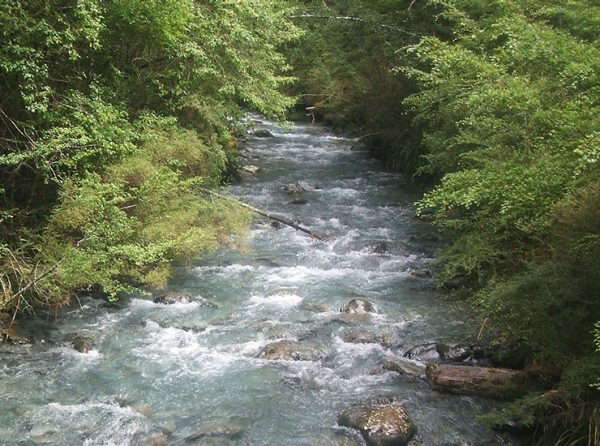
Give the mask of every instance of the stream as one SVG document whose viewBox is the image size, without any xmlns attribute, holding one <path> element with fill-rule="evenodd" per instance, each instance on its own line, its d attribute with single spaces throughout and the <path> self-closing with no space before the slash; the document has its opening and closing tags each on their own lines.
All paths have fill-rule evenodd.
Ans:
<svg viewBox="0 0 600 446">
<path fill-rule="evenodd" d="M 171 284 L 172 290 L 192 297 L 167 306 L 148 297 L 132 296 L 111 305 L 100 299 L 83 297 L 55 322 L 35 321 L 38 339 L 35 343 L 0 347 L 0 445 L 304 445 L 308 446 L 365 444 L 354 433 L 337 425 L 337 414 L 346 407 L 376 396 L 392 395 L 399 398 L 419 429 L 410 445 L 508 445 L 476 417 L 500 406 L 495 402 L 476 398 L 441 395 L 432 391 L 419 374 L 425 373 L 423 361 L 402 359 L 418 376 L 404 375 L 381 368 L 386 360 L 398 358 L 411 347 L 430 342 L 460 340 L 469 329 L 469 321 L 438 296 L 425 268 L 439 243 L 431 226 L 415 218 L 413 204 L 419 195 L 409 190 L 407 177 L 387 171 L 364 151 L 352 149 L 353 141 L 329 134 L 321 126 L 302 124 L 286 127 L 263 121 L 258 127 L 272 132 L 274 138 L 249 137 L 243 161 L 261 168 L 256 175 L 246 173 L 229 191 L 245 202 L 295 220 L 328 239 L 324 243 L 286 226 L 278 228 L 258 217 L 250 233 L 247 249 L 240 252 L 223 248 L 202 258 L 193 268 L 178 268 Z M 296 342 L 306 348 L 306 356 L 271 361 L 259 355 L 266 345 L 278 341 Z M 366 298 L 375 304 L 376 312 L 364 315 L 340 312 L 352 298 Z M 84 354 L 72 349 L 68 334 L 82 334 L 91 340 L 94 348 Z M 352 343 L 351 334 L 364 331 L 375 334 L 380 342 Z"/>
</svg>

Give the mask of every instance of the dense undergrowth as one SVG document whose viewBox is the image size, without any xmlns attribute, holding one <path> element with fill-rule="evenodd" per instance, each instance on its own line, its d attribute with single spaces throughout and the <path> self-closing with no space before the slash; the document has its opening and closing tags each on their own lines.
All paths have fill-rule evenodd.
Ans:
<svg viewBox="0 0 600 446">
<path fill-rule="evenodd" d="M 314 116 L 355 135 L 395 167 L 434 184 L 418 205 L 418 213 L 443 229 L 449 242 L 437 259 L 437 283 L 478 312 L 485 336 L 494 341 L 527 350 L 526 368 L 550 390 L 544 394 L 531 394 L 495 420 L 513 417 L 520 423 L 536 426 L 535 441 L 544 444 L 599 444 L 598 382 L 600 375 L 599 333 L 600 307 L 600 54 L 600 7 L 594 1 L 500 0 L 359 1 L 305 1 L 295 21 L 307 31 L 304 38 L 290 50 L 301 80 L 295 87 Z"/>
<path fill-rule="evenodd" d="M 110 297 L 119 292 L 165 286 L 173 260 L 186 261 L 222 243 L 239 244 L 248 225 L 249 214 L 224 202 L 217 202 L 202 195 L 198 189 L 218 187 L 236 155 L 235 126 L 245 109 L 255 109 L 271 116 L 281 116 L 291 101 L 279 88 L 290 81 L 285 60 L 276 49 L 300 34 L 289 20 L 285 1 L 238 2 L 177 0 L 158 1 L 150 0 L 58 0 L 44 1 L 0 0 L 0 298 L 0 323 L 7 325 L 19 311 L 53 310 L 69 302 L 73 291 L 99 284 Z"/>
</svg>

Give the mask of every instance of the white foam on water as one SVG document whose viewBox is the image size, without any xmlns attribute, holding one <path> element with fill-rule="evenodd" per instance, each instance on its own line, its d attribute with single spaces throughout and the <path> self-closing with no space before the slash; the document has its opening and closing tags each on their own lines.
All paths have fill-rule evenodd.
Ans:
<svg viewBox="0 0 600 446">
<path fill-rule="evenodd" d="M 326 193 L 331 194 L 339 198 L 355 198 L 360 195 L 361 195 L 362 191 L 350 188 L 335 187 L 333 188 L 322 190 Z"/>
<path fill-rule="evenodd" d="M 249 300 L 253 304 L 259 306 L 273 306 L 289 308 L 294 307 L 301 303 L 304 298 L 299 295 L 287 290 L 282 290 L 274 293 L 270 293 L 266 295 L 252 295 Z"/>
<path fill-rule="evenodd" d="M 171 304 L 165 305 L 167 304 L 155 303 L 149 299 L 141 299 L 135 298 L 130 301 L 130 308 L 135 311 L 142 310 L 157 308 L 161 308 L 166 311 L 175 312 L 188 312 L 193 310 L 202 306 L 202 302 L 197 302 L 193 301 L 189 302 L 178 302 Z"/>
<path fill-rule="evenodd" d="M 68 358 L 83 362 L 84 363 L 92 363 L 97 361 L 103 357 L 102 353 L 95 349 L 92 349 L 87 352 L 80 352 L 69 346 L 62 346 L 50 350 L 50 352 L 54 352 L 60 354 L 64 358 Z"/>
<path fill-rule="evenodd" d="M 35 436 L 48 434 L 51 444 L 82 444 L 86 446 L 133 446 L 137 436 L 147 434 L 150 430 L 150 424 L 145 417 L 128 407 L 121 407 L 116 404 L 93 402 L 68 405 L 54 402 L 38 408 L 31 413 L 33 426 L 29 434 L 35 441 Z M 81 433 L 86 433 L 86 439 L 82 441 Z"/>
<path fill-rule="evenodd" d="M 335 268 L 325 269 L 313 267 L 309 267 L 302 265 L 297 266 L 273 268 L 267 271 L 267 275 L 261 278 L 265 284 L 276 284 L 282 286 L 302 285 L 302 283 L 326 279 L 336 279 L 363 273 L 363 271 L 349 268 Z"/>
</svg>

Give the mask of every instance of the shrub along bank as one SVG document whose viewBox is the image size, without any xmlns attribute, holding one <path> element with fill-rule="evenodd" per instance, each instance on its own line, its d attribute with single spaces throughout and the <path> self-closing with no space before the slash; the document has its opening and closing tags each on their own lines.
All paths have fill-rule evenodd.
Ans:
<svg viewBox="0 0 600 446">
<path fill-rule="evenodd" d="M 165 286 L 172 259 L 187 260 L 222 243 L 238 243 L 248 225 L 249 215 L 230 205 L 203 197 L 197 189 L 218 187 L 227 168 L 235 159 L 234 123 L 245 109 L 255 109 L 271 116 L 280 116 L 291 102 L 279 89 L 289 81 L 286 64 L 277 48 L 300 34 L 287 17 L 289 13 L 284 1 L 235 2 L 178 0 L 44 1 L 2 0 L 0 6 L 0 187 L 0 323 L 6 326 L 18 311 L 34 311 L 41 307 L 52 309 L 68 303 L 73 290 L 100 284 L 110 296 L 136 288 Z"/>
<path fill-rule="evenodd" d="M 527 351 L 527 370 L 553 391 L 531 395 L 517 402 L 503 417 L 539 427 L 535 439 L 541 444 L 594 444 L 600 441 L 597 386 L 600 375 L 600 355 L 597 351 L 600 336 L 594 326 L 600 318 L 600 132 L 600 7 L 594 1 L 516 0 L 452 0 L 359 2 L 349 1 L 303 2 L 295 20 L 307 33 L 291 51 L 302 80 L 296 88 L 313 115 L 359 137 L 394 167 L 432 181 L 433 187 L 417 205 L 418 213 L 443 228 L 449 241 L 436 260 L 438 284 L 477 311 L 484 336 L 506 345 L 517 345 Z"/>
</svg>

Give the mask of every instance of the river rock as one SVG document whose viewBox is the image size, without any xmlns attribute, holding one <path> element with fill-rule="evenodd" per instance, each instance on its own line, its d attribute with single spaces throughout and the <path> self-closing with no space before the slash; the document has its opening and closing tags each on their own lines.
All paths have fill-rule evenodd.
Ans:
<svg viewBox="0 0 600 446">
<path fill-rule="evenodd" d="M 272 228 L 278 230 L 282 228 L 283 228 L 284 225 L 281 222 L 274 220 L 270 222 L 271 229 Z"/>
<path fill-rule="evenodd" d="M 166 305 L 170 305 L 178 303 L 190 303 L 193 299 L 189 294 L 173 291 L 168 291 L 156 296 L 153 300 L 154 303 Z"/>
<path fill-rule="evenodd" d="M 410 276 L 416 278 L 428 279 L 433 277 L 433 274 L 431 270 L 423 268 L 419 268 L 415 269 L 410 269 L 409 272 Z"/>
<path fill-rule="evenodd" d="M 53 438 L 52 437 L 58 432 L 58 428 L 50 424 L 44 423 L 35 423 L 29 432 L 28 436 L 30 440 L 34 441 L 36 443 L 46 444 L 46 442 L 50 442 Z"/>
<path fill-rule="evenodd" d="M 155 433 L 151 434 L 145 438 L 140 442 L 141 446 L 167 446 L 168 444 L 166 435 L 164 433 L 160 432 L 161 433 Z"/>
<path fill-rule="evenodd" d="M 369 253 L 376 254 L 389 254 L 390 252 L 390 248 L 388 244 L 384 242 L 378 242 L 373 244 L 366 247 L 366 251 Z"/>
<path fill-rule="evenodd" d="M 430 361 L 434 362 L 441 360 L 440 355 L 437 350 L 437 343 L 428 343 L 426 344 L 417 345 L 411 348 L 404 352 L 402 356 L 407 358 L 425 362 Z"/>
<path fill-rule="evenodd" d="M 404 358 L 394 358 L 385 360 L 382 365 L 382 370 L 395 372 L 401 375 L 405 375 L 425 379 L 425 367 L 414 363 Z"/>
<path fill-rule="evenodd" d="M 252 175 L 257 175 L 260 171 L 261 170 L 259 167 L 252 165 L 243 165 L 245 166 L 241 166 L 239 170 L 242 172 L 248 173 Z"/>
<path fill-rule="evenodd" d="M 288 204 L 295 205 L 305 205 L 309 203 L 308 199 L 300 198 L 288 202 Z"/>
<path fill-rule="evenodd" d="M 389 333 L 381 334 L 363 330 L 353 330 L 346 333 L 343 337 L 343 341 L 348 343 L 369 344 L 379 344 L 385 347 L 390 348 L 395 344 L 393 335 Z"/>
<path fill-rule="evenodd" d="M 269 130 L 263 129 L 257 129 L 252 133 L 255 137 L 262 138 L 273 138 L 274 136 Z"/>
<path fill-rule="evenodd" d="M 316 438 L 309 444 L 316 446 L 362 446 L 362 443 L 355 438 L 350 437 L 350 432 L 335 432 L 333 433 L 321 433 L 318 438 Z"/>
<path fill-rule="evenodd" d="M 443 361 L 456 362 L 461 362 L 466 360 L 471 357 L 473 353 L 471 348 L 468 346 L 457 344 L 438 342 L 436 345 L 436 349 L 440 357 Z"/>
<path fill-rule="evenodd" d="M 5 342 L 15 344 L 29 344 L 33 343 L 33 337 L 28 333 L 15 326 L 1 330 L 1 342 Z"/>
<path fill-rule="evenodd" d="M 258 358 L 269 360 L 317 361 L 325 357 L 326 355 L 324 351 L 316 345 L 308 344 L 303 344 L 293 341 L 280 341 L 271 343 L 264 347 L 262 351 L 258 354 Z"/>
<path fill-rule="evenodd" d="M 315 313 L 320 313 L 333 312 L 335 308 L 331 305 L 325 302 L 314 302 L 306 305 L 306 309 Z"/>
<path fill-rule="evenodd" d="M 377 398 L 367 402 L 347 409 L 340 414 L 337 421 L 340 425 L 360 431 L 369 446 L 406 446 L 415 434 L 417 429 L 415 425 L 402 405 L 387 398 Z"/>
<path fill-rule="evenodd" d="M 288 184 L 284 186 L 283 186 L 282 190 L 286 193 L 291 195 L 295 195 L 303 193 L 305 190 L 303 187 L 296 183 L 291 183 L 293 184 Z"/>
<path fill-rule="evenodd" d="M 361 314 L 372 313 L 376 311 L 373 303 L 366 299 L 360 298 L 356 298 L 351 300 L 346 304 L 342 310 L 342 312 L 347 313 Z"/>
<path fill-rule="evenodd" d="M 87 353 L 93 349 L 93 343 L 90 337 L 84 334 L 78 334 L 73 333 L 65 335 L 65 340 L 69 342 L 73 348 L 75 350 L 81 353 Z"/>
<path fill-rule="evenodd" d="M 185 438 L 185 442 L 188 443 L 209 438 L 218 437 L 225 437 L 231 439 L 239 438 L 243 434 L 244 430 L 242 426 L 229 422 L 220 422 L 205 426 L 200 431 Z M 198 444 L 204 444 L 203 442 Z"/>
</svg>

